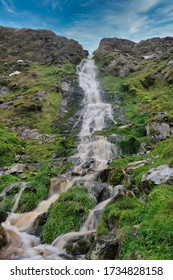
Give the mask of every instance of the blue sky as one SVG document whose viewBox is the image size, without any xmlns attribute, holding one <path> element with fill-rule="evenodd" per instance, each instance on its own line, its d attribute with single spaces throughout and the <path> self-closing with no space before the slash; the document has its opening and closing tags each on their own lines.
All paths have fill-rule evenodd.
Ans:
<svg viewBox="0 0 173 280">
<path fill-rule="evenodd" d="M 101 38 L 110 37 L 114 37 L 125 38 L 136 41 L 157 36 L 162 37 L 169 36 L 173 36 L 173 4 L 172 0 L 34 0 L 0 0 L 0 25 L 17 28 L 21 28 L 23 27 L 37 29 L 48 29 L 53 31 L 58 35 L 60 35 L 77 40 L 83 47 L 91 52 L 97 48 Z"/>
</svg>

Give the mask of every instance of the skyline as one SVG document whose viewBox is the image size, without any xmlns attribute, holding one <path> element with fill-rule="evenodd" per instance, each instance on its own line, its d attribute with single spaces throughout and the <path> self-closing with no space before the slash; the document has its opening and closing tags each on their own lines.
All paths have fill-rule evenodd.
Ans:
<svg viewBox="0 0 173 280">
<path fill-rule="evenodd" d="M 77 40 L 83 47 L 91 53 L 98 48 L 99 43 L 102 38 L 111 38 L 116 37 L 129 39 L 137 42 L 144 39 L 155 37 L 160 37 L 173 36 L 173 6 L 170 0 L 165 1 L 163 0 L 121 0 L 117 1 L 93 0 L 37 0 L 36 2 L 33 0 L 28 1 L 24 0 L 0 0 L 0 25 L 8 27 L 19 28 L 46 29 L 51 30 L 60 36 L 64 36 L 70 39 Z"/>
</svg>

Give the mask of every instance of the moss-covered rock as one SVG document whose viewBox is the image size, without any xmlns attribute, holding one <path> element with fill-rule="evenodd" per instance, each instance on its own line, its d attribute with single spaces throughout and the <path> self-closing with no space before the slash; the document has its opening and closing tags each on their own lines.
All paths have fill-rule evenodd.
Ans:
<svg viewBox="0 0 173 280">
<path fill-rule="evenodd" d="M 47 243 L 51 243 L 56 237 L 64 233 L 71 231 L 77 231 L 82 225 L 90 209 L 94 206 L 96 202 L 95 198 L 91 196 L 88 192 L 86 187 L 82 186 L 76 186 L 69 189 L 66 193 L 62 193 L 57 201 L 51 207 L 49 211 L 48 218 L 44 227 L 43 234 L 43 241 Z"/>
</svg>

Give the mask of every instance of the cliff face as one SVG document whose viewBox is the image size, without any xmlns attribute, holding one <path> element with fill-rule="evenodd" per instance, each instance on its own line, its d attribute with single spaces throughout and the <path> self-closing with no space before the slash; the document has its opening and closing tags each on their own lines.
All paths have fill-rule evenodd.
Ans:
<svg viewBox="0 0 173 280">
<path fill-rule="evenodd" d="M 54 32 L 47 30 L 35 30 L 23 28 L 21 29 L 17 29 L 2 27 L 0 27 L 0 58 L 2 62 L 14 63 L 18 60 L 22 60 L 36 62 L 47 65 L 54 65 L 61 64 L 69 62 L 76 64 L 78 64 L 84 56 L 86 56 L 87 52 L 83 50 L 82 46 L 77 42 L 71 39 L 71 40 L 61 36 L 57 36 Z"/>
</svg>

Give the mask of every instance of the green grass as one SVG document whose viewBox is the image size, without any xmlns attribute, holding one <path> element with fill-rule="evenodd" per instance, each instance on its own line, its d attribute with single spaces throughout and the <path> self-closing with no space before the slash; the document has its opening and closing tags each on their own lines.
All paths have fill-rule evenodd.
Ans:
<svg viewBox="0 0 173 280">
<path fill-rule="evenodd" d="M 172 212 L 173 198 L 173 186 L 164 184 L 155 187 L 150 193 L 146 204 L 141 203 L 137 198 L 135 198 L 120 196 L 117 198 L 104 209 L 99 226 L 97 231 L 97 235 L 106 235 L 112 229 L 116 230 L 116 237 L 119 244 L 119 256 L 115 256 L 116 258 L 123 259 L 132 259 L 167 260 L 172 259 L 173 255 L 173 216 Z"/>
<path fill-rule="evenodd" d="M 20 153 L 22 152 L 22 148 L 23 142 L 17 137 L 16 133 L 13 132 L 8 129 L 7 129 L 2 126 L 0 126 L 0 167 L 4 166 L 8 166 L 12 164 L 14 162 L 15 154 Z"/>
<path fill-rule="evenodd" d="M 47 243 L 51 243 L 55 238 L 64 233 L 72 231 L 78 231 L 82 225 L 86 218 L 89 211 L 89 209 L 93 208 L 96 202 L 94 198 L 89 194 L 86 187 L 82 186 L 76 186 L 69 189 L 66 193 L 62 193 L 59 198 L 50 208 L 48 218 L 44 226 L 43 235 L 43 241 Z"/>
</svg>

